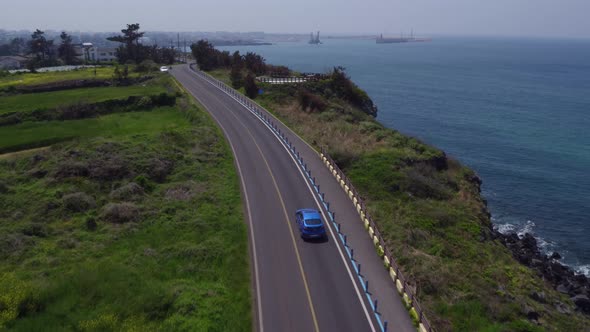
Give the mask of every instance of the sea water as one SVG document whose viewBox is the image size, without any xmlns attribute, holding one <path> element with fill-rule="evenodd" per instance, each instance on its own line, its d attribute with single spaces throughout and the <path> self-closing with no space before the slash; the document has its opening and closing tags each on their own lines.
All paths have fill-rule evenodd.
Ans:
<svg viewBox="0 0 590 332">
<path fill-rule="evenodd" d="M 578 272 L 590 273 L 590 40 L 440 37 L 424 43 L 376 44 L 374 40 L 350 39 L 324 39 L 322 45 L 310 45 L 306 43 L 281 43 L 269 46 L 221 47 L 226 50 L 252 51 L 262 55 L 269 63 L 286 65 L 301 72 L 325 72 L 336 66 L 343 66 L 357 85 L 366 90 L 379 108 L 378 120 L 386 126 L 420 139 L 443 150 L 448 154 L 474 169 L 483 178 L 483 194 L 488 201 L 495 225 L 501 231 L 532 232 L 546 252 L 558 251 L 563 257 L 562 262 L 572 265 Z"/>
</svg>

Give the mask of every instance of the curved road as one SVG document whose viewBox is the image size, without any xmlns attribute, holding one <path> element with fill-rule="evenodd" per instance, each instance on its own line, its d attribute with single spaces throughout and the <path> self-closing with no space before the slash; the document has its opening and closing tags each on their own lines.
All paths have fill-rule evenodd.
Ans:
<svg viewBox="0 0 590 332">
<path fill-rule="evenodd" d="M 235 100 L 196 74 L 186 65 L 174 67 L 171 73 L 208 111 L 222 129 L 231 146 L 240 178 L 250 233 L 250 241 L 253 271 L 256 328 L 260 331 L 377 331 L 381 330 L 357 276 L 343 250 L 342 244 L 334 238 L 334 228 L 330 225 L 330 236 L 327 242 L 305 242 L 300 238 L 294 219 L 294 210 L 305 207 L 318 208 L 319 204 L 308 182 L 292 156 L 266 125 Z M 395 306 L 398 323 L 389 322 L 389 331 L 415 331 L 407 314 L 394 290 L 393 283 L 389 280 L 389 287 L 386 291 L 397 297 L 391 301 L 379 299 L 385 303 L 380 311 L 388 311 Z M 367 235 L 363 239 L 360 231 L 351 230 L 363 245 L 357 249 L 361 255 L 367 255 L 367 248 L 374 258 L 378 258 Z M 387 282 L 387 277 L 376 277 L 376 287 Z M 295 134 L 284 128 L 292 141 L 298 140 Z M 314 152 L 307 146 L 306 155 L 313 157 Z M 368 274 L 372 274 L 374 264 L 368 264 Z M 346 205 L 345 199 L 339 199 L 339 205 Z M 381 264 L 381 275 L 387 275 Z M 318 163 L 322 166 L 320 158 L 315 154 Z M 299 145 L 306 144 L 299 140 Z"/>
</svg>

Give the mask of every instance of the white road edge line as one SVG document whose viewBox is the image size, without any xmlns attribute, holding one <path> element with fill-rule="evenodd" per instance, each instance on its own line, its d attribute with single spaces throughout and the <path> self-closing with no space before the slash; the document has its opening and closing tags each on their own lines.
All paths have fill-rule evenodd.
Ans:
<svg viewBox="0 0 590 332">
<path fill-rule="evenodd" d="M 326 222 L 332 238 L 336 246 L 357 294 L 359 301 L 360 301 L 367 319 L 371 327 L 372 332 L 376 332 L 376 330 L 372 320 L 359 289 L 348 263 L 344 255 L 340 245 L 340 241 L 336 237 L 333 230 L 332 231 L 333 226 L 330 222 Z M 316 195 L 316 193 L 311 187 L 307 178 L 303 172 L 300 166 L 284 143 L 276 133 L 265 123 L 256 117 L 260 121 L 266 126 L 280 143 L 283 148 L 285 149 L 297 168 L 318 207 L 325 213 L 324 216 L 328 216 L 328 213 L 323 205 L 319 201 Z"/>
<path fill-rule="evenodd" d="M 255 275 L 256 293 L 257 299 L 256 299 L 258 311 L 259 331 L 264 332 L 263 323 L 263 319 L 261 303 L 260 286 L 257 257 L 256 250 L 255 239 L 252 222 L 251 211 L 247 192 L 242 171 L 238 159 L 235 148 L 230 140 L 226 130 L 218 119 L 198 97 L 187 88 L 185 88 L 207 111 L 215 120 L 224 133 L 232 151 L 237 169 L 239 174 L 244 194 L 245 203 L 248 216 L 248 223 L 252 241 L 252 251 Z"/>
<path fill-rule="evenodd" d="M 285 149 L 298 170 L 316 203 L 320 210 L 327 214 L 324 207 L 319 202 L 315 192 L 310 185 L 300 166 L 294 158 L 289 149 L 285 145 L 278 135 L 272 130 L 270 126 L 263 121 L 246 106 L 241 102 L 218 87 L 214 85 L 209 81 L 205 79 L 205 81 L 213 86 L 238 103 L 259 120 L 264 126 L 268 128 L 273 135 L 279 142 L 281 146 Z M 360 291 L 349 266 L 348 262 L 345 257 L 340 246 L 340 243 L 335 236 L 332 227 L 329 222 L 326 222 L 331 236 L 335 243 L 341 258 L 344 264 L 355 289 L 358 298 L 362 306 L 368 322 L 369 322 L 372 332 L 376 332 L 373 320 L 372 320 Z"/>
</svg>

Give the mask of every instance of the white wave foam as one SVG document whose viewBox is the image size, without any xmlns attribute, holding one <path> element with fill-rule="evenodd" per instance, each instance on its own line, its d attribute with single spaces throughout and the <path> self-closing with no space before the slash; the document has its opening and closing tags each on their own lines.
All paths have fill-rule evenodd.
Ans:
<svg viewBox="0 0 590 332">
<path fill-rule="evenodd" d="M 534 235 L 534 228 L 536 225 L 535 223 L 530 220 L 526 220 L 528 221 L 523 225 L 520 227 L 522 228 L 517 231 L 517 235 L 521 238 L 523 238 L 526 233 L 528 233 L 532 235 Z M 535 237 L 538 241 L 540 239 L 536 237 Z"/>
<path fill-rule="evenodd" d="M 588 277 L 590 277 L 590 265 L 582 265 L 580 266 L 576 266 L 575 269 L 576 273 L 581 274 L 583 274 L 587 276 Z"/>
<path fill-rule="evenodd" d="M 497 231 L 501 233 L 502 234 L 507 234 L 512 233 L 514 232 L 516 227 L 512 224 L 507 223 L 505 224 L 496 224 L 495 226 Z"/>
</svg>

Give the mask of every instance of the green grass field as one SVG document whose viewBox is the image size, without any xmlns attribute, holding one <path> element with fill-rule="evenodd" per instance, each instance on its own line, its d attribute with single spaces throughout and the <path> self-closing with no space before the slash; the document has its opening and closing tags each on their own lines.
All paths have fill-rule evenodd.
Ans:
<svg viewBox="0 0 590 332">
<path fill-rule="evenodd" d="M 86 88 L 29 94 L 24 94 L 0 97 L 0 114 L 15 112 L 25 112 L 42 109 L 51 109 L 64 105 L 80 103 L 93 103 L 115 99 L 123 99 L 132 96 L 156 95 L 167 91 L 165 87 L 161 85 L 131 85 L 133 86 Z"/>
<path fill-rule="evenodd" d="M 176 107 L 157 107 L 150 111 L 111 114 L 82 120 L 25 122 L 0 127 L 0 151 L 15 151 L 42 145 L 51 145 L 47 148 L 2 155 L 0 163 L 0 330 L 27 331 L 250 331 L 252 327 L 249 260 L 246 227 L 243 218 L 239 187 L 230 148 L 211 118 L 185 97 L 180 97 Z M 125 93 L 126 87 L 103 94 L 101 88 L 94 88 L 98 95 L 115 97 Z M 169 89 L 167 77 L 157 81 L 157 89 Z M 53 92 L 46 102 L 56 100 L 66 92 Z"/>
<path fill-rule="evenodd" d="M 112 114 L 90 119 L 63 121 L 31 122 L 0 128 L 0 151 L 16 151 L 18 147 L 31 148 L 41 146 L 48 142 L 56 142 L 76 138 L 85 138 L 97 136 L 108 137 L 131 135 L 137 133 L 187 127 L 189 124 L 182 114 L 169 107 L 162 107 L 149 112 L 140 112 Z"/>
<path fill-rule="evenodd" d="M 36 73 L 30 73 L 16 74 L 0 77 L 0 89 L 12 86 L 35 85 L 60 81 L 82 79 L 109 79 L 113 77 L 114 67 L 100 67 L 96 69 L 96 77 L 95 74 L 94 69 L 81 69 L 69 71 Z M 130 76 L 135 76 L 136 74 L 130 71 Z"/>
</svg>

